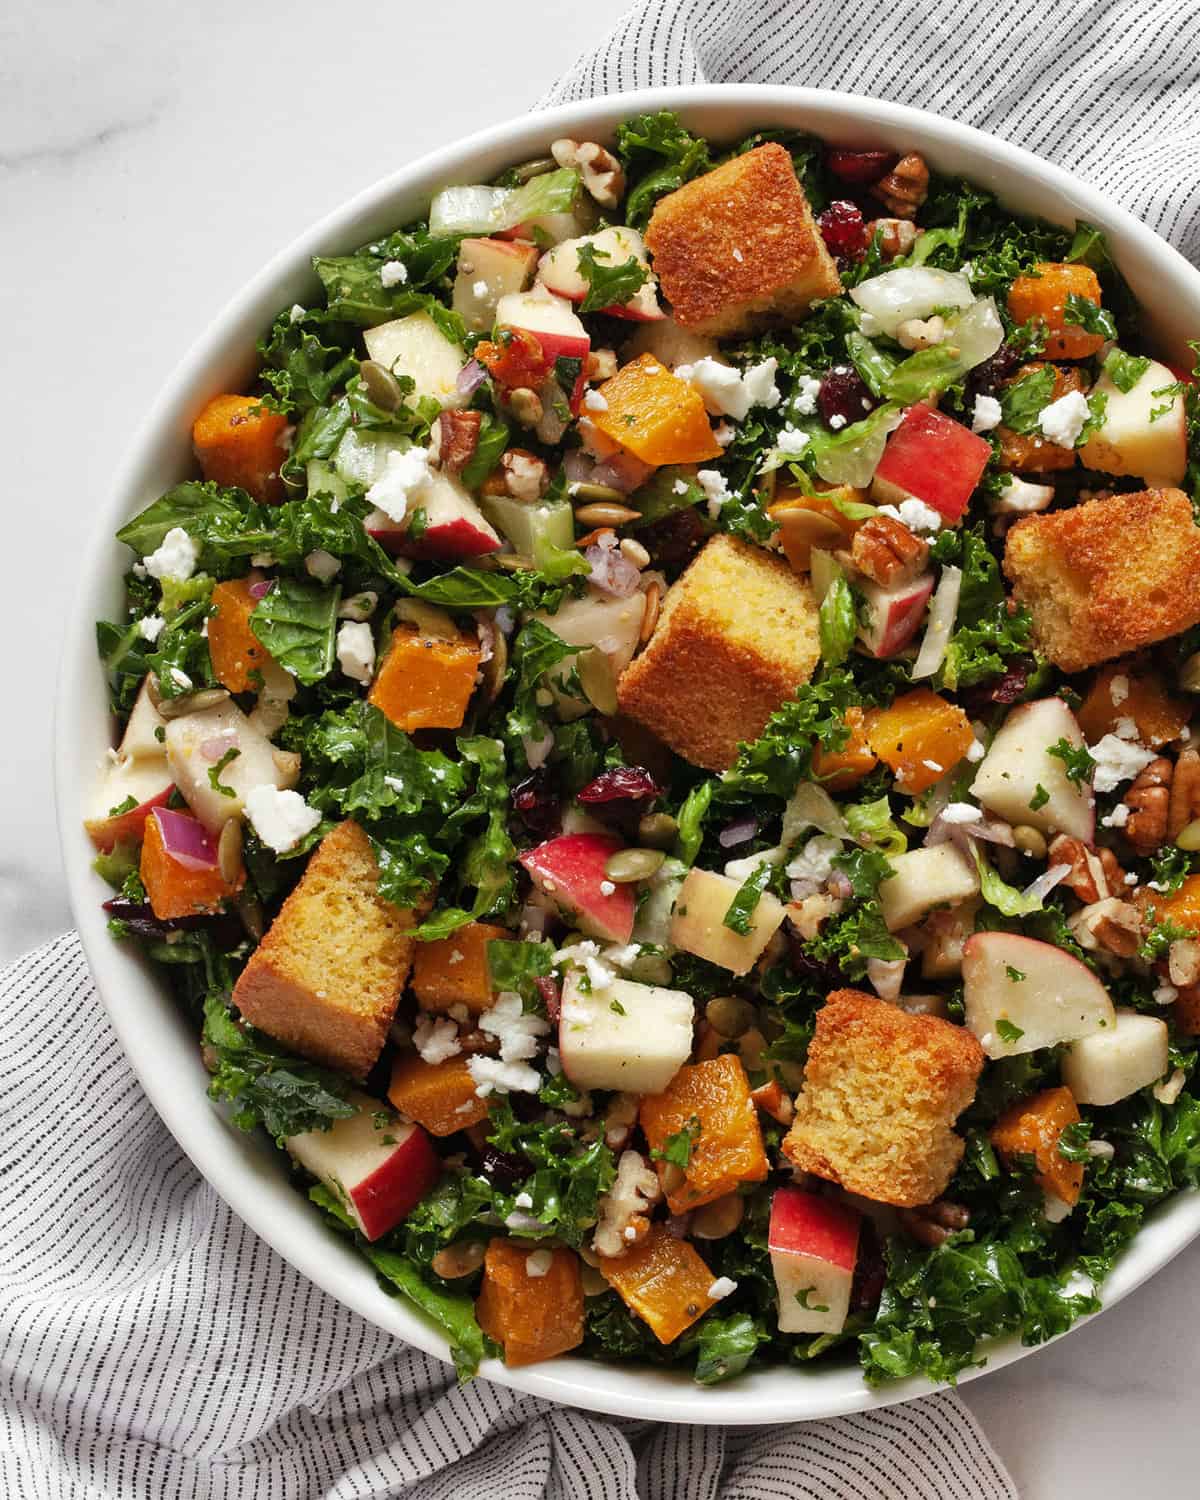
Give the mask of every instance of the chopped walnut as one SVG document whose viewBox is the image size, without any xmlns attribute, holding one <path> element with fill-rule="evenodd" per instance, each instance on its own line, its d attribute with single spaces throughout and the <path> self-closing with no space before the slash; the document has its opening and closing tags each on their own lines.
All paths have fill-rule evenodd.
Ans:
<svg viewBox="0 0 1200 1500">
<path fill-rule="evenodd" d="M 896 341 L 904 348 L 914 352 L 919 352 L 938 345 L 946 341 L 947 325 L 941 316 L 936 314 L 927 319 L 912 318 L 902 321 L 898 326 L 896 332 Z"/>
<path fill-rule="evenodd" d="M 928 194 L 929 172 L 924 160 L 918 153 L 910 153 L 900 159 L 896 166 L 870 189 L 871 193 L 886 205 L 892 214 L 899 218 L 909 218 L 925 201 Z"/>
<path fill-rule="evenodd" d="M 639 1096 L 628 1093 L 621 1093 L 611 1096 L 604 1121 L 604 1138 L 607 1146 L 615 1150 L 624 1147 L 627 1143 L 637 1119 L 639 1103 Z"/>
<path fill-rule="evenodd" d="M 1200 942 L 1190 938 L 1181 938 L 1171 943 L 1168 950 L 1168 977 L 1171 984 L 1179 988 L 1188 988 L 1200 982 Z"/>
<path fill-rule="evenodd" d="M 505 451 L 501 457 L 500 463 L 506 493 L 514 499 L 528 503 L 536 503 L 548 490 L 550 481 L 549 468 L 543 460 L 528 450 L 513 448 Z"/>
<path fill-rule="evenodd" d="M 482 419 L 479 411 L 443 410 L 433 428 L 437 446 L 436 460 L 442 469 L 452 473 L 459 473 L 474 455 L 478 442 Z"/>
<path fill-rule="evenodd" d="M 920 232 L 915 224 L 910 220 L 898 218 L 881 218 L 870 221 L 865 230 L 869 244 L 878 232 L 882 232 L 880 243 L 881 253 L 884 259 L 891 260 L 899 256 L 906 255 L 911 251 Z"/>
<path fill-rule="evenodd" d="M 1125 892 L 1124 874 L 1112 851 L 1106 848 L 1091 849 L 1079 839 L 1060 833 L 1050 843 L 1047 854 L 1049 865 L 1068 864 L 1072 869 L 1062 882 L 1085 904 L 1101 901 L 1118 891 Z"/>
<path fill-rule="evenodd" d="M 823 923 L 840 912 L 844 904 L 842 900 L 825 893 L 818 892 L 800 900 L 789 903 L 786 909 L 788 918 L 801 938 L 806 942 L 814 939 Z"/>
<path fill-rule="evenodd" d="M 599 1216 L 591 1247 L 601 1256 L 616 1259 L 646 1236 L 650 1227 L 647 1211 L 661 1197 L 661 1189 L 657 1175 L 640 1153 L 634 1150 L 624 1150 L 619 1158 L 616 1177 L 610 1190 L 601 1196 L 598 1206 Z"/>
<path fill-rule="evenodd" d="M 1149 857 L 1164 843 L 1166 838 L 1174 768 L 1170 760 L 1160 756 L 1151 762 L 1138 774 L 1125 796 L 1124 802 L 1131 811 L 1122 830 L 1139 857 Z"/>
<path fill-rule="evenodd" d="M 940 1199 L 928 1205 L 910 1209 L 899 1209 L 898 1216 L 901 1226 L 908 1235 L 922 1245 L 932 1248 L 944 1243 L 952 1233 L 968 1228 L 971 1215 L 966 1207 L 948 1200 Z"/>
<path fill-rule="evenodd" d="M 617 373 L 618 365 L 615 350 L 608 348 L 589 351 L 586 367 L 586 379 L 592 383 L 598 383 L 611 378 Z"/>
<path fill-rule="evenodd" d="M 561 168 L 577 168 L 581 174 L 584 186 L 593 199 L 604 208 L 615 208 L 625 192 L 625 176 L 621 165 L 611 153 L 595 142 L 577 142 L 568 138 L 562 138 L 551 143 L 551 154 Z"/>
<path fill-rule="evenodd" d="M 929 552 L 929 546 L 900 521 L 886 515 L 876 515 L 867 520 L 854 534 L 850 554 L 853 566 L 875 582 L 885 587 L 903 584 L 916 577 L 924 568 Z"/>
<path fill-rule="evenodd" d="M 1068 925 L 1080 946 L 1091 951 L 1103 950 L 1123 958 L 1133 957 L 1139 947 L 1141 932 L 1141 916 L 1136 907 L 1115 897 L 1107 897 L 1083 907 L 1068 920 Z"/>
<path fill-rule="evenodd" d="M 1180 752 L 1175 764 L 1171 787 L 1167 826 L 1167 837 L 1174 842 L 1183 828 L 1200 817 L 1200 751 L 1189 747 Z"/>
</svg>

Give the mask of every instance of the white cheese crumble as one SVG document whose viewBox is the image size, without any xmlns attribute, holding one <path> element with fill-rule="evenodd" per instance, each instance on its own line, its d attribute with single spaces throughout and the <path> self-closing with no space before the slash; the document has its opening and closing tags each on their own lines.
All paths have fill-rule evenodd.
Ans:
<svg viewBox="0 0 1200 1500">
<path fill-rule="evenodd" d="M 834 432 L 839 431 L 847 425 L 847 418 L 843 415 L 839 413 L 835 413 L 829 419 L 829 426 Z"/>
<path fill-rule="evenodd" d="M 833 860 L 841 851 L 841 840 L 829 835 L 818 835 L 807 840 L 800 852 L 796 854 L 786 867 L 785 873 L 791 881 L 811 881 L 819 884 L 828 879 L 833 869 Z"/>
<path fill-rule="evenodd" d="M 798 389 L 791 403 L 793 412 L 801 416 L 815 414 L 821 383 L 818 378 L 809 376 L 801 376 L 798 383 Z"/>
<path fill-rule="evenodd" d="M 1134 741 L 1138 739 L 1138 730 L 1136 722 L 1130 716 L 1121 716 L 1116 719 L 1113 732 L 1120 738 L 1129 741 Z"/>
<path fill-rule="evenodd" d="M 151 643 L 156 643 L 165 626 L 165 619 L 159 615 L 150 615 L 145 617 L 138 622 L 138 633 L 141 638 Z"/>
<path fill-rule="evenodd" d="M 518 1209 L 528 1210 L 533 1208 L 533 1200 L 530 1194 L 525 1191 L 520 1191 L 514 1198 L 514 1207 Z"/>
<path fill-rule="evenodd" d="M 413 1043 L 418 1053 L 424 1062 L 435 1066 L 461 1053 L 458 1030 L 453 1020 L 424 1013 L 418 1017 L 414 1028 Z"/>
<path fill-rule="evenodd" d="M 1123 674 L 1117 674 L 1111 680 L 1109 686 L 1110 701 L 1114 706 L 1118 706 L 1128 698 L 1130 689 L 1129 678 Z"/>
<path fill-rule="evenodd" d="M 389 288 L 406 283 L 408 279 L 408 272 L 403 262 L 396 260 L 384 262 L 380 270 L 380 281 L 385 288 Z"/>
<path fill-rule="evenodd" d="M 738 1282 L 726 1276 L 722 1276 L 713 1281 L 706 1291 L 709 1299 L 716 1301 L 724 1299 L 737 1290 Z"/>
<path fill-rule="evenodd" d="M 295 790 L 282 790 L 268 783 L 252 788 L 245 796 L 246 814 L 259 838 L 276 853 L 283 853 L 291 849 L 320 823 L 322 814 L 309 806 Z"/>
<path fill-rule="evenodd" d="M 168 530 L 158 548 L 145 557 L 144 564 L 147 574 L 158 580 L 170 578 L 182 581 L 191 577 L 195 569 L 200 549 L 197 543 L 180 527 L 174 527 Z"/>
<path fill-rule="evenodd" d="M 689 486 L 686 480 L 679 478 L 674 481 L 672 487 L 672 492 L 679 495 L 687 495 Z"/>
<path fill-rule="evenodd" d="M 984 744 L 976 738 L 967 750 L 965 758 L 971 763 L 977 763 L 982 760 L 986 752 Z"/>
<path fill-rule="evenodd" d="M 381 510 L 394 522 L 400 523 L 405 519 L 410 501 L 419 498 L 432 482 L 433 476 L 430 469 L 431 450 L 414 446 L 402 452 L 392 451 L 388 453 L 383 474 L 368 489 L 366 497 L 369 503 Z"/>
<path fill-rule="evenodd" d="M 1102 826 L 1117 829 L 1124 828 L 1131 814 L 1131 810 L 1128 805 L 1123 802 L 1116 805 L 1110 813 L 1101 817 L 1100 821 Z"/>
<path fill-rule="evenodd" d="M 347 676 L 365 686 L 372 680 L 376 658 L 375 642 L 369 625 L 365 623 L 347 621 L 339 627 L 336 644 L 337 658 L 342 671 Z"/>
<path fill-rule="evenodd" d="M 292 325 L 298 322 L 305 316 L 305 310 L 303 306 L 298 303 L 294 303 L 289 310 L 289 321 Z"/>
<path fill-rule="evenodd" d="M 716 519 L 725 501 L 731 497 L 725 477 L 718 471 L 710 469 L 700 469 L 696 475 L 696 480 L 706 497 L 709 519 Z"/>
<path fill-rule="evenodd" d="M 1039 415 L 1039 424 L 1044 435 L 1056 445 L 1068 449 L 1074 448 L 1090 412 L 1086 398 L 1080 391 L 1072 391 L 1042 409 Z"/>
<path fill-rule="evenodd" d="M 809 443 L 809 434 L 789 423 L 784 426 L 777 435 L 775 446 L 776 450 L 783 456 L 799 455 Z"/>
<path fill-rule="evenodd" d="M 939 512 L 925 502 L 915 497 L 910 497 L 900 502 L 898 506 L 886 505 L 879 507 L 879 513 L 899 521 L 915 534 L 932 534 L 941 529 L 942 518 Z"/>
<path fill-rule="evenodd" d="M 992 396 L 981 394 L 975 398 L 972 416 L 972 431 L 977 434 L 993 430 L 1000 424 L 1002 417 L 1002 409 L 999 400 Z"/>
<path fill-rule="evenodd" d="M 609 410 L 609 403 L 599 390 L 588 390 L 583 398 L 583 407 L 588 410 L 601 412 Z"/>
<path fill-rule="evenodd" d="M 732 417 L 738 421 L 743 420 L 753 406 L 776 407 L 782 398 L 774 380 L 779 365 L 776 359 L 769 358 L 742 372 L 707 355 L 693 364 L 677 366 L 674 374 L 692 384 L 701 395 L 708 410 L 713 414 Z"/>
<path fill-rule="evenodd" d="M 1134 779 L 1155 757 L 1155 752 L 1131 743 L 1115 734 L 1107 734 L 1094 746 L 1088 747 L 1096 765 L 1093 786 L 1097 793 L 1112 792 L 1122 781 Z"/>
<path fill-rule="evenodd" d="M 472 292 L 476 298 L 481 299 L 487 297 L 489 290 L 487 280 L 481 279 L 474 282 L 472 288 Z"/>
<path fill-rule="evenodd" d="M 545 1276 L 551 1268 L 553 1263 L 553 1252 L 548 1249 L 540 1249 L 530 1253 L 526 1258 L 525 1269 L 527 1277 L 539 1279 Z"/>
<path fill-rule="evenodd" d="M 341 570 L 341 561 L 324 549 L 316 549 L 305 556 L 305 568 L 310 576 L 322 582 L 328 582 Z"/>
<path fill-rule="evenodd" d="M 883 332 L 883 328 L 878 318 L 870 312 L 863 310 L 859 314 L 859 328 L 862 334 L 868 338 L 873 337 Z"/>
<path fill-rule="evenodd" d="M 1035 484 L 1009 474 L 1008 481 L 998 495 L 993 499 L 991 508 L 998 514 L 1026 514 L 1045 510 L 1052 502 L 1055 492 L 1052 486 Z"/>
<path fill-rule="evenodd" d="M 476 1085 L 476 1094 L 481 1098 L 493 1093 L 525 1092 L 536 1093 L 541 1085 L 542 1079 L 540 1074 L 526 1063 L 509 1063 L 502 1060 L 476 1054 L 468 1059 L 468 1070 Z M 510 1215 L 509 1227 L 524 1227 L 512 1225 Z"/>
<path fill-rule="evenodd" d="M 978 822 L 981 817 L 980 810 L 971 804 L 963 802 L 951 802 L 942 811 L 941 815 L 943 822 L 954 824 L 968 824 Z"/>
<path fill-rule="evenodd" d="M 520 995 L 513 992 L 502 992 L 494 1004 L 480 1016 L 479 1027 L 486 1033 L 496 1036 L 500 1043 L 500 1059 L 506 1063 L 523 1062 L 536 1055 L 539 1049 L 539 1039 L 551 1030 L 550 1023 L 535 1013 L 524 1013 Z"/>
<path fill-rule="evenodd" d="M 738 433 L 736 427 L 727 421 L 721 421 L 713 431 L 713 436 L 720 446 L 725 447 L 732 443 Z"/>
</svg>

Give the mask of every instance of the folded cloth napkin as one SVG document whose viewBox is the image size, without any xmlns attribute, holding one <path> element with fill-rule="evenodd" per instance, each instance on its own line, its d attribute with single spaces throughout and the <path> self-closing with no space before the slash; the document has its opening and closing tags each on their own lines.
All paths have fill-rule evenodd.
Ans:
<svg viewBox="0 0 1200 1500">
<path fill-rule="evenodd" d="M 599 1418 L 478 1381 L 459 1389 L 450 1368 L 396 1342 L 316 1289 L 249 1231 L 192 1168 L 139 1090 L 92 986 L 77 938 L 71 934 L 44 946 L 0 974 L 0 1496 L 5 1500 L 377 1500 L 633 1500 L 850 1500 L 1001 1500 L 1017 1493 L 965 1406 L 948 1392 L 873 1414 L 791 1426 L 726 1431 Z M 764 81 L 846 88 L 941 111 L 1035 149 L 1105 188 L 1192 257 L 1200 260 L 1200 94 L 1193 36 L 1197 0 L 1149 0 L 1145 5 L 999 0 L 978 42 L 980 11 L 962 0 L 934 8 L 915 0 L 881 6 L 853 0 L 650 0 L 632 9 L 605 45 L 577 63 L 542 103 L 667 83 Z"/>
</svg>

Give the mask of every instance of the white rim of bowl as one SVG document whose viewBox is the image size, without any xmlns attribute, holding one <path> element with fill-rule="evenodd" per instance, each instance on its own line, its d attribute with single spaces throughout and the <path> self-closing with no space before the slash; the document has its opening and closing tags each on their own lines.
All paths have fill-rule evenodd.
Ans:
<svg viewBox="0 0 1200 1500">
<path fill-rule="evenodd" d="M 1192 283 L 1200 335 L 1200 272 L 1134 216 L 1070 173 L 1012 144 L 932 113 L 858 94 L 770 85 L 706 84 L 602 96 L 541 111 L 485 129 L 409 163 L 353 196 L 283 248 L 231 299 L 178 363 L 133 438 L 89 534 L 85 560 L 111 556 L 114 530 L 132 513 L 138 472 L 169 425 L 196 401 L 213 365 L 248 365 L 248 350 L 230 350 L 234 331 L 274 287 L 273 306 L 287 303 L 286 288 L 309 280 L 308 257 L 363 240 L 352 227 L 370 217 L 385 218 L 388 206 L 425 178 L 431 186 L 460 179 L 462 166 L 479 156 L 500 154 L 513 161 L 564 133 L 607 132 L 628 115 L 664 109 L 723 117 L 701 129 L 733 137 L 766 122 L 799 128 L 848 144 L 870 144 L 873 131 L 925 137 L 926 149 L 973 150 L 980 159 L 974 178 L 987 187 L 989 167 L 1060 193 L 1076 217 L 1095 218 L 1128 240 L 1172 282 Z M 89 847 L 80 835 L 80 786 L 74 748 L 96 730 L 82 706 L 85 680 L 95 674 L 91 590 L 84 584 L 71 613 L 59 668 L 54 727 L 55 802 L 70 902 L 98 991 L 137 1078 L 157 1112 L 202 1176 L 251 1229 L 322 1290 L 369 1321 L 444 1362 L 446 1342 L 409 1304 L 386 1297 L 375 1285 L 369 1266 L 353 1252 L 362 1276 L 336 1275 L 345 1285 L 331 1292 L 337 1246 L 297 1249 L 256 1194 L 252 1169 L 236 1161 L 237 1133 L 212 1110 L 216 1129 L 196 1123 L 197 1100 L 173 1093 L 150 1066 L 132 1014 L 117 1002 L 123 967 L 140 962 L 113 943 L 99 909 Z M 725 1386 L 700 1389 L 681 1371 L 576 1359 L 511 1370 L 495 1359 L 484 1362 L 480 1376 L 526 1393 L 609 1414 L 687 1423 L 746 1425 L 840 1415 L 895 1404 L 938 1389 L 916 1377 L 876 1389 L 864 1385 L 859 1368 L 819 1370 L 777 1365 Z M 1195 1193 L 1181 1194 L 1147 1223 L 1104 1287 L 1104 1311 L 1151 1277 L 1200 1232 L 1200 1204 Z M 959 1376 L 967 1382 L 1036 1351 L 1009 1337 L 986 1346 L 987 1364 Z M 296 1213 L 311 1217 L 312 1209 L 297 1195 Z M 81 584 L 96 571 L 85 562 Z"/>
</svg>

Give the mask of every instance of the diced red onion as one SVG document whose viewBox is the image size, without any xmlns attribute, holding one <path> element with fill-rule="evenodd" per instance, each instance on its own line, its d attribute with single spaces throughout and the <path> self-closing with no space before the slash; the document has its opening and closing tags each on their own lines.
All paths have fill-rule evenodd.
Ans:
<svg viewBox="0 0 1200 1500">
<path fill-rule="evenodd" d="M 456 379 L 456 390 L 459 395 L 468 397 L 474 394 L 487 375 L 485 367 L 477 360 L 471 359 L 462 367 Z"/>
<path fill-rule="evenodd" d="M 826 883 L 829 894 L 840 900 L 849 899 L 853 892 L 853 887 L 849 878 L 844 872 L 835 870 L 830 875 Z"/>
<path fill-rule="evenodd" d="M 251 597 L 257 600 L 261 600 L 273 588 L 273 580 L 265 579 L 250 584 L 249 589 L 249 593 Z"/>
<path fill-rule="evenodd" d="M 747 816 L 732 822 L 718 833 L 718 842 L 722 848 L 731 848 L 746 842 L 753 838 L 758 831 L 759 823 L 757 817 Z"/>
<path fill-rule="evenodd" d="M 217 845 L 206 828 L 192 815 L 170 809 L 156 808 L 151 814 L 157 821 L 165 852 L 184 868 L 195 871 L 207 871 L 218 867 Z"/>
<path fill-rule="evenodd" d="M 944 818 L 944 809 L 936 815 L 930 826 L 925 841 L 926 846 L 949 842 L 955 843 L 964 852 L 969 854 L 969 842 L 973 839 L 1013 848 L 1014 842 L 1011 825 L 981 811 L 978 818 L 971 822 L 958 822 Z"/>
<path fill-rule="evenodd" d="M 596 462 L 581 449 L 573 449 L 567 452 L 563 462 L 563 472 L 568 483 L 591 482 Z"/>
<path fill-rule="evenodd" d="M 586 549 L 584 555 L 590 566 L 590 581 L 598 588 L 616 598 L 628 598 L 639 589 L 641 578 L 640 570 L 616 548 L 593 545 Z"/>
<path fill-rule="evenodd" d="M 646 464 L 630 454 L 616 454 L 595 465 L 591 476 L 592 482 L 610 487 L 628 495 L 639 488 L 654 471 L 652 466 Z"/>
<path fill-rule="evenodd" d="M 1042 901 L 1070 872 L 1072 867 L 1068 864 L 1058 864 L 1051 866 L 1027 886 L 1021 893 L 1023 899 L 1028 900 L 1035 899 Z"/>
</svg>

